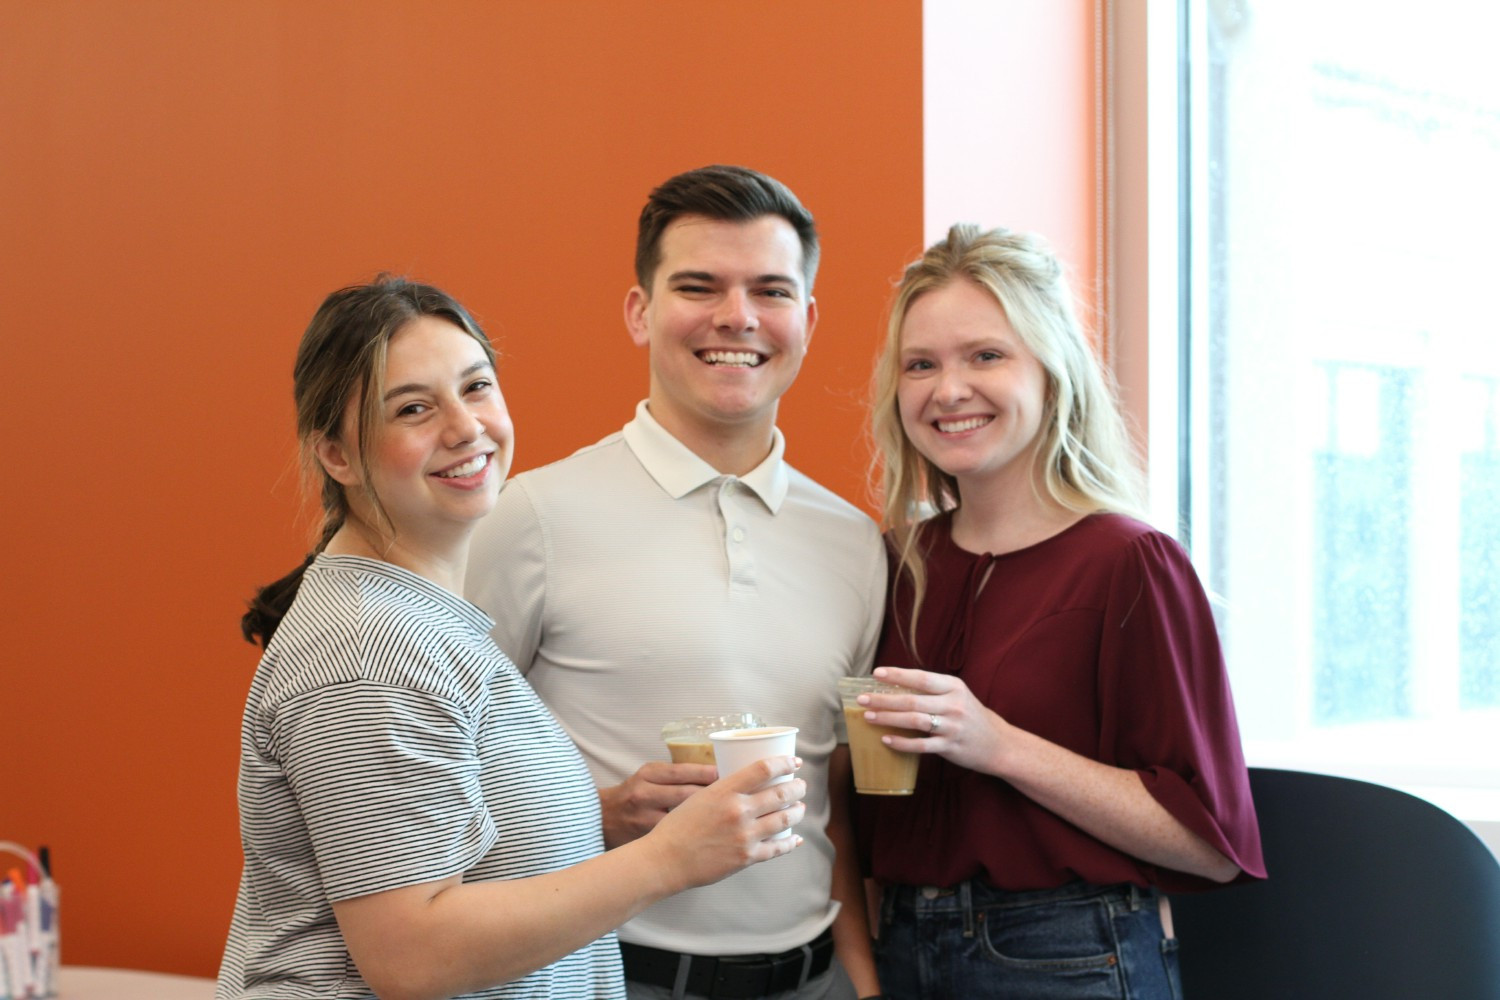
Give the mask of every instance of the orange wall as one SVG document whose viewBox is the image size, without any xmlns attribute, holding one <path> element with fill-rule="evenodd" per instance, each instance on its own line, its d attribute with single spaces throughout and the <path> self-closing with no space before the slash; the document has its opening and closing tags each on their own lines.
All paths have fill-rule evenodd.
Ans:
<svg viewBox="0 0 1500 1000">
<path fill-rule="evenodd" d="M 807 365 L 782 414 L 793 462 L 849 497 L 863 496 L 862 396 L 891 276 L 921 241 L 920 2 L 757 4 L 367 0 L 308 4 L 295 0 L 3 0 L 4 56 L 0 60 L 0 221 L 6 377 L 4 541 L 6 561 L 0 702 L 8 720 L 0 837 L 52 845 L 63 896 L 65 962 L 216 972 L 240 867 L 234 791 L 238 722 L 256 651 L 238 639 L 237 618 L 251 587 L 285 571 L 305 549 L 297 527 L 289 373 L 296 339 L 324 292 L 388 268 L 442 284 L 473 308 L 504 353 L 501 378 L 518 427 L 517 469 L 555 459 L 621 425 L 645 390 L 645 358 L 629 344 L 619 314 L 630 276 L 634 219 L 650 187 L 675 172 L 714 161 L 752 164 L 789 182 L 819 218 L 826 251 L 817 290 L 822 317 Z"/>
<path fill-rule="evenodd" d="M 620 320 L 637 213 L 649 187 L 675 172 L 714 161 L 752 164 L 789 182 L 819 218 L 825 250 L 817 291 L 822 316 L 807 364 L 781 415 L 793 463 L 856 502 L 866 503 L 862 400 L 892 278 L 923 243 L 922 13 L 920 0 L 756 5 L 572 0 L 543 4 L 481 0 L 219 0 L 0 0 L 0 256 L 10 292 L 1 328 L 14 391 L 4 422 L 4 629 L 0 636 L 0 707 L 8 716 L 0 838 L 52 845 L 64 897 L 64 961 L 214 974 L 240 869 L 234 785 L 239 717 L 256 653 L 237 637 L 237 616 L 252 587 L 284 572 L 305 550 L 293 456 L 289 366 L 299 332 L 326 291 L 386 268 L 440 283 L 470 305 L 502 350 L 501 378 L 518 428 L 517 470 L 555 459 L 621 425 L 645 390 L 645 358 L 630 345 Z M 969 95 L 976 126 L 1023 138 L 1004 154 L 1067 158 L 1087 108 L 1073 97 L 1036 92 L 1025 65 L 981 58 L 973 71 L 1011 80 L 1006 102 Z M 1034 224 L 1086 258 L 1095 178 L 1085 171 L 1017 173 L 1005 185 L 1016 205 L 1055 205 Z M 1013 32 L 1053 31 L 1038 16 L 1070 22 L 1074 63 L 1093 51 L 1073 1 L 1034 0 L 1009 8 Z M 1051 102 L 1054 127 L 1031 130 L 1037 102 Z"/>
</svg>

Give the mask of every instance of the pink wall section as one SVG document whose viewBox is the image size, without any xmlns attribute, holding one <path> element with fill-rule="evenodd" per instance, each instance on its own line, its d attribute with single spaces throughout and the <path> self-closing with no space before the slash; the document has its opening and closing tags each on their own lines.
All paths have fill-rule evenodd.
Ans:
<svg viewBox="0 0 1500 1000">
<path fill-rule="evenodd" d="M 1042 234 L 1071 269 L 1076 292 L 1089 312 L 1099 304 L 1103 207 L 1104 145 L 1100 141 L 1098 66 L 1105 54 L 1096 29 L 1100 0 L 1013 0 L 997 4 L 929 3 L 924 7 L 924 231 L 929 242 L 940 238 L 951 223 L 963 221 Z"/>
</svg>

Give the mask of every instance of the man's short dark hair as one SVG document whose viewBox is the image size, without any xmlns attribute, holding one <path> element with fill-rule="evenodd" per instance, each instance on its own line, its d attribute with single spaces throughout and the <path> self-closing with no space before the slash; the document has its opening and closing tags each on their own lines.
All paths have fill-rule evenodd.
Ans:
<svg viewBox="0 0 1500 1000">
<path fill-rule="evenodd" d="M 675 175 L 652 191 L 639 217 L 635 264 L 637 280 L 648 295 L 660 257 L 661 236 L 674 220 L 684 216 L 700 216 L 719 221 L 747 222 L 769 215 L 783 217 L 793 228 L 801 244 L 803 276 L 810 295 L 819 262 L 819 244 L 814 219 L 787 186 L 764 174 L 739 166 L 713 165 Z"/>
</svg>

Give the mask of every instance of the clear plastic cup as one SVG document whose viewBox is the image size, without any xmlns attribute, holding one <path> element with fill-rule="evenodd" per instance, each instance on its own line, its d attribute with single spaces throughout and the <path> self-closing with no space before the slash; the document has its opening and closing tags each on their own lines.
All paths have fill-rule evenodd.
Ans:
<svg viewBox="0 0 1500 1000">
<path fill-rule="evenodd" d="M 917 731 L 874 725 L 864 718 L 866 708 L 858 704 L 857 697 L 862 694 L 899 693 L 910 690 L 896 685 L 879 681 L 871 677 L 844 677 L 838 683 L 848 737 L 857 793 L 871 795 L 910 795 L 914 793 L 920 755 L 892 749 L 881 742 L 881 736 L 888 734 L 911 737 L 926 735 Z"/>
<path fill-rule="evenodd" d="M 752 713 L 731 713 L 716 715 L 693 715 L 669 722 L 662 728 L 662 736 L 673 762 L 715 765 L 716 761 L 709 734 L 718 731 L 759 727 L 765 725 L 760 717 Z"/>
</svg>

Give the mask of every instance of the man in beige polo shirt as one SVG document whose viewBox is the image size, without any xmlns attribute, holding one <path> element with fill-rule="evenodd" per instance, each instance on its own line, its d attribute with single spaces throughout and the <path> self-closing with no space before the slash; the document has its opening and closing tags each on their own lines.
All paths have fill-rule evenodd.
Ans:
<svg viewBox="0 0 1500 1000">
<path fill-rule="evenodd" d="M 625 299 L 625 326 L 649 357 L 649 393 L 625 428 L 559 462 L 515 477 L 474 539 L 466 591 L 497 622 L 493 635 L 577 742 L 599 783 L 608 846 L 642 835 L 669 810 L 716 777 L 711 766 L 668 763 L 659 732 L 663 723 L 685 715 L 751 711 L 769 723 L 795 725 L 808 791 L 801 846 L 790 855 L 657 904 L 619 929 L 631 997 L 851 998 L 878 995 L 847 815 L 848 751 L 838 744 L 838 677 L 869 672 L 882 611 L 886 565 L 877 529 L 867 516 L 788 465 L 775 419 L 779 400 L 797 376 L 818 318 L 812 292 L 819 246 L 812 218 L 785 185 L 739 167 L 708 167 L 672 178 L 653 191 L 640 217 L 635 285 Z"/>
</svg>

